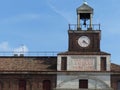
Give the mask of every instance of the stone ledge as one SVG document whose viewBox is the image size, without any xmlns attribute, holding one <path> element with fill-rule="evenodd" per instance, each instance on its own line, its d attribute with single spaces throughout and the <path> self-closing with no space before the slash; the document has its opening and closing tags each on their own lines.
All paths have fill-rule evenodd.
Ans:
<svg viewBox="0 0 120 90">
<path fill-rule="evenodd" d="M 55 88 L 57 89 L 52 89 L 55 90 L 114 90 L 112 88 L 106 89 L 69 89 L 65 88 L 61 89 Z"/>
</svg>

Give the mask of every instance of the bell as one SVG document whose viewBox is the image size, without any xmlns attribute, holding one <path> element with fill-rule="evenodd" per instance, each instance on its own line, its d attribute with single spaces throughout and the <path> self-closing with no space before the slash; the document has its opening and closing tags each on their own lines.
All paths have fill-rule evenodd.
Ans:
<svg viewBox="0 0 120 90">
<path fill-rule="evenodd" d="M 86 27 L 86 20 L 85 18 L 83 25 Z"/>
</svg>

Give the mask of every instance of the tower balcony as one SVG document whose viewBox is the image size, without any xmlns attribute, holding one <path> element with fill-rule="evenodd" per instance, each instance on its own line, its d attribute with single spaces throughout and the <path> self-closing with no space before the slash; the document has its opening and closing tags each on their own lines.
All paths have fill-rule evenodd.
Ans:
<svg viewBox="0 0 120 90">
<path fill-rule="evenodd" d="M 69 30 L 100 30 L 100 24 L 92 24 L 92 26 L 89 25 L 91 24 L 84 24 L 86 25 L 80 24 L 81 25 L 75 24 L 69 24 Z"/>
</svg>

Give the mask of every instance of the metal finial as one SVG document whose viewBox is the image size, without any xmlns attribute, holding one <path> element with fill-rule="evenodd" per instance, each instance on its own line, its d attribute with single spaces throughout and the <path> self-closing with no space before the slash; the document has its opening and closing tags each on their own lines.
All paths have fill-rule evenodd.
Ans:
<svg viewBox="0 0 120 90">
<path fill-rule="evenodd" d="M 87 1 L 85 0 L 83 0 L 84 4 L 87 4 Z"/>
</svg>

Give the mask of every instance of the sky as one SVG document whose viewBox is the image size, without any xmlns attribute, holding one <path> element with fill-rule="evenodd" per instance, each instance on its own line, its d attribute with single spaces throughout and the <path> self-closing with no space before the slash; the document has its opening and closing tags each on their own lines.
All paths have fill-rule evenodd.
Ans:
<svg viewBox="0 0 120 90">
<path fill-rule="evenodd" d="M 0 52 L 11 52 L 9 51 L 15 52 L 24 50 L 26 52 L 36 52 L 41 51 L 39 52 L 48 51 L 55 51 L 60 52 L 67 51 L 68 49 L 68 24 L 75 24 L 77 23 L 77 19 L 76 8 L 77 8 L 81 5 L 82 5 L 84 0 L 1 0 L 0 3 Z M 94 10 L 93 21 L 94 24 L 101 24 L 102 35 L 101 36 L 101 51 L 103 51 L 107 52 L 111 54 L 111 62 L 115 63 L 120 64 L 120 22 L 120 9 L 119 11 L 120 5 L 119 6 L 120 0 L 86 0 L 89 6 L 90 6 L 95 9 Z"/>
</svg>

